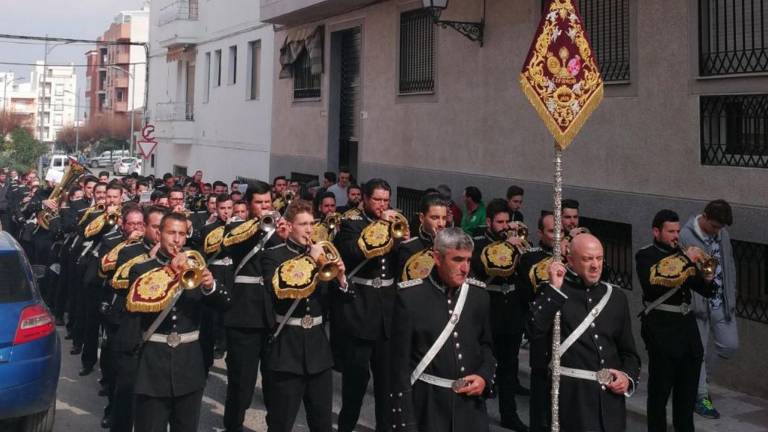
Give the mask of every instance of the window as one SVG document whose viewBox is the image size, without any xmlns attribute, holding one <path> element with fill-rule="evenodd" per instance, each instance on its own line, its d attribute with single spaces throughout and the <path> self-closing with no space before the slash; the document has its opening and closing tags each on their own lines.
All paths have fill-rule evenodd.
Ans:
<svg viewBox="0 0 768 432">
<path fill-rule="evenodd" d="M 214 53 L 214 82 L 216 87 L 221 86 L 221 78 L 222 64 L 221 66 L 222 58 L 222 51 L 217 49 Z"/>
<path fill-rule="evenodd" d="M 704 96 L 700 97 L 700 108 L 701 164 L 706 165 L 716 165 L 761 168 L 768 168 L 768 94 L 750 95 Z"/>
<path fill-rule="evenodd" d="M 63 99 L 60 98 L 56 98 L 54 102 L 54 110 L 57 111 L 63 111 Z"/>
<path fill-rule="evenodd" d="M 229 54 L 228 77 L 228 84 L 232 85 L 236 84 L 237 80 L 237 46 L 229 46 Z"/>
<path fill-rule="evenodd" d="M 419 210 L 419 203 L 424 195 L 424 191 L 422 190 L 403 187 L 398 186 L 396 190 L 397 196 L 397 208 L 399 208 L 409 221 L 413 220 L 417 215 Z"/>
<path fill-rule="evenodd" d="M 205 74 L 205 86 L 203 96 L 203 103 L 207 103 L 209 101 L 211 80 L 211 52 L 206 52 L 205 55 L 205 64 L 204 62 L 205 68 L 204 70 Z"/>
<path fill-rule="evenodd" d="M 433 19 L 425 9 L 419 9 L 402 13 L 400 19 L 399 83 L 399 94 L 414 94 L 435 92 L 435 73 L 434 69 L 435 59 L 435 40 Z"/>
<path fill-rule="evenodd" d="M 296 60 L 294 64 L 294 99 L 317 98 L 321 97 L 321 74 L 313 74 L 311 70 L 311 61 L 307 50 L 305 48 Z"/>
<path fill-rule="evenodd" d="M 733 252 L 736 269 L 737 293 L 736 309 L 737 317 L 768 324 L 768 245 L 736 240 L 732 240 Z"/>
<path fill-rule="evenodd" d="M 260 58 L 261 42 L 257 40 L 249 42 L 248 47 L 248 61 L 247 63 L 248 67 L 247 76 L 248 80 L 247 91 L 247 99 L 252 100 L 259 98 L 259 78 Z"/>
<path fill-rule="evenodd" d="M 55 114 L 54 117 L 54 126 L 62 126 L 63 124 L 63 115 L 61 114 Z"/>
<path fill-rule="evenodd" d="M 590 230 L 591 233 L 601 240 L 604 250 L 604 266 L 601 280 L 611 283 L 628 290 L 632 289 L 633 256 L 632 251 L 632 225 L 611 221 L 581 217 L 580 225 Z"/>
<path fill-rule="evenodd" d="M 123 90 L 119 90 L 119 88 L 116 92 L 116 98 L 119 102 L 123 101 L 124 95 Z"/>
<path fill-rule="evenodd" d="M 64 93 L 64 85 L 62 84 L 56 84 L 55 87 L 55 95 L 58 96 L 62 96 Z"/>
<path fill-rule="evenodd" d="M 768 27 L 765 22 L 768 17 L 768 0 L 699 0 L 699 74 L 705 76 L 768 72 Z"/>
</svg>

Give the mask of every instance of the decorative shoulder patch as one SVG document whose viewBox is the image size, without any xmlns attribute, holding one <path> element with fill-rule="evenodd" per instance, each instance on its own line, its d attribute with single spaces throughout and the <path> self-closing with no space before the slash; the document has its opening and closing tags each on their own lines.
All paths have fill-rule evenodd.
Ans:
<svg viewBox="0 0 768 432">
<path fill-rule="evenodd" d="M 423 283 L 423 279 L 413 279 L 408 281 L 400 282 L 397 284 L 399 289 L 403 289 L 422 284 Z"/>
<path fill-rule="evenodd" d="M 482 288 L 486 288 L 486 283 L 473 278 L 468 278 L 470 277 L 466 278 L 466 282 L 469 284 L 477 286 Z"/>
</svg>

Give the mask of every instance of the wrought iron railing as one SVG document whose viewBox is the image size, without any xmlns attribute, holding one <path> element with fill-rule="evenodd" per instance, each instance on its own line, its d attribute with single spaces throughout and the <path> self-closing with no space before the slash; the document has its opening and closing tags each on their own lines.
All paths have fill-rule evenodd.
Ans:
<svg viewBox="0 0 768 432">
<path fill-rule="evenodd" d="M 699 0 L 699 73 L 704 76 L 768 72 L 768 21 L 768 0 Z"/>
<path fill-rule="evenodd" d="M 602 242 L 604 250 L 604 265 L 602 279 L 628 290 L 632 289 L 633 260 L 632 251 L 632 225 L 610 221 L 581 217 L 580 225 L 588 229 Z"/>
<path fill-rule="evenodd" d="M 768 324 L 768 245 L 736 240 L 732 240 L 733 253 L 736 266 L 737 292 L 736 312 L 739 317 L 750 320 Z"/>
<path fill-rule="evenodd" d="M 171 103 L 158 103 L 156 106 L 156 110 L 154 115 L 154 119 L 160 121 L 194 121 L 194 103 Z"/>
<path fill-rule="evenodd" d="M 433 17 L 424 9 L 419 9 L 402 13 L 400 18 L 399 89 L 400 94 L 433 92 L 435 83 L 434 74 L 434 60 L 435 42 Z"/>
<path fill-rule="evenodd" d="M 630 15 L 629 0 L 576 0 L 575 4 L 584 22 L 584 26 L 593 49 L 603 78 L 607 82 L 630 81 Z M 542 0 L 542 7 L 546 6 L 548 0 Z"/>
<path fill-rule="evenodd" d="M 312 181 L 319 181 L 319 176 L 317 175 L 298 172 L 291 172 L 290 181 L 298 181 L 300 185 L 304 185 Z"/>
<path fill-rule="evenodd" d="M 756 94 L 754 95 L 745 95 L 701 96 L 700 101 L 700 118 L 701 164 L 706 165 L 718 165 L 759 168 L 768 168 L 768 94 Z"/>
<path fill-rule="evenodd" d="M 198 0 L 176 0 L 160 9 L 158 21 L 158 25 L 162 26 L 174 21 L 181 20 L 193 21 L 199 18 Z"/>
<path fill-rule="evenodd" d="M 311 60 L 307 50 L 305 49 L 296 60 L 293 67 L 294 81 L 293 79 L 294 89 L 294 99 L 320 98 L 321 94 L 321 73 L 313 74 L 311 68 Z"/>
</svg>

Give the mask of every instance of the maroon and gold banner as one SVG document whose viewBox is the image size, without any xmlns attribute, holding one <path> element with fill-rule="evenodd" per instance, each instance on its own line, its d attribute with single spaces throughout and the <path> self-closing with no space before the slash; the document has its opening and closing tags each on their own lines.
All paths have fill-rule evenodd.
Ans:
<svg viewBox="0 0 768 432">
<path fill-rule="evenodd" d="M 521 86 L 526 96 L 553 135 L 558 146 L 562 151 L 568 146 L 603 98 L 603 81 L 580 17 L 572 0 L 551 0 L 545 9 L 520 76 Z"/>
</svg>

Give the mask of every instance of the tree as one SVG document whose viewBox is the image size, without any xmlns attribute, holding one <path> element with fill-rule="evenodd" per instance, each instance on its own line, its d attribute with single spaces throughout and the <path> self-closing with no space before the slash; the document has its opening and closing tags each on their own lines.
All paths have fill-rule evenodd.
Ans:
<svg viewBox="0 0 768 432">
<path fill-rule="evenodd" d="M 130 119 L 127 117 L 99 117 L 97 118 L 91 118 L 85 126 L 80 128 L 79 135 L 80 144 L 79 149 L 84 149 L 89 146 L 93 151 L 98 152 L 115 148 L 120 148 L 127 143 L 130 137 Z M 61 130 L 57 137 L 57 142 L 61 145 L 69 152 L 74 151 L 77 133 L 73 127 L 68 127 Z M 140 131 L 140 120 L 137 115 L 137 124 L 134 129 Z"/>
<path fill-rule="evenodd" d="M 34 139 L 30 132 L 26 129 L 22 127 L 17 127 L 11 131 L 9 138 L 2 143 L 2 149 L 0 152 L 0 162 L 4 166 L 8 166 L 21 171 L 25 171 L 30 169 L 36 167 L 39 157 L 47 152 L 47 146 Z"/>
</svg>

